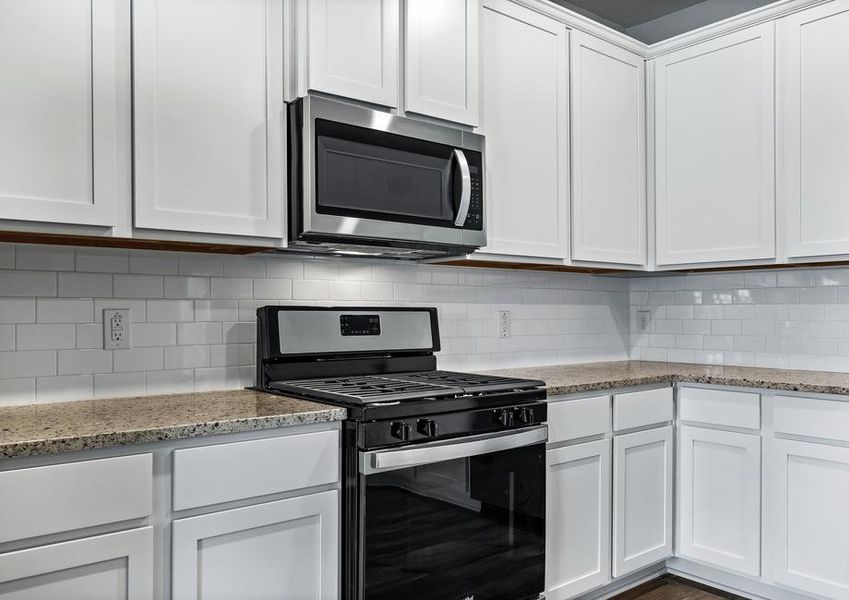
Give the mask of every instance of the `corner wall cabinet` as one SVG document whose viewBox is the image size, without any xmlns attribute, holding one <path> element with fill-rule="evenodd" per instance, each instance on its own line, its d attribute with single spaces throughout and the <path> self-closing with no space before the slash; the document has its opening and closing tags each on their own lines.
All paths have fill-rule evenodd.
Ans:
<svg viewBox="0 0 849 600">
<path fill-rule="evenodd" d="M 664 55 L 654 60 L 655 85 L 656 249 L 658 265 L 672 265 L 775 258 L 774 100 L 774 23 L 766 23 Z"/>
</svg>

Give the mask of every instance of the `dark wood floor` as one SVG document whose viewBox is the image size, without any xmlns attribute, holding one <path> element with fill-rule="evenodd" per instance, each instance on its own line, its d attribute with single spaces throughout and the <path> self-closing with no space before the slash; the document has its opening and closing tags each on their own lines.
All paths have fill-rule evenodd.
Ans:
<svg viewBox="0 0 849 600">
<path fill-rule="evenodd" d="M 659 579 L 640 586 L 617 597 L 616 600 L 719 600 L 738 599 L 738 596 L 708 589 L 672 576 L 666 576 Z"/>
</svg>

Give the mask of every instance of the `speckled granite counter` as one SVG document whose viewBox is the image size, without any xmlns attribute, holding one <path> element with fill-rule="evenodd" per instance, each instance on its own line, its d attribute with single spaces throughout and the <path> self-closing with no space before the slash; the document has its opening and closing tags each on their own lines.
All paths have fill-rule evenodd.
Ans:
<svg viewBox="0 0 849 600">
<path fill-rule="evenodd" d="M 0 459 L 48 454 L 56 454 L 96 448 L 137 444 L 226 433 L 232 433 L 342 420 L 346 417 L 345 409 L 317 403 L 248 390 L 195 393 L 35 405 L 0 407 Z"/>
<path fill-rule="evenodd" d="M 849 373 L 791 370 L 762 368 L 634 361 L 622 361 L 511 369 L 497 371 L 493 374 L 544 380 L 549 396 L 560 395 L 659 383 L 685 382 L 815 393 L 849 395 Z"/>
</svg>

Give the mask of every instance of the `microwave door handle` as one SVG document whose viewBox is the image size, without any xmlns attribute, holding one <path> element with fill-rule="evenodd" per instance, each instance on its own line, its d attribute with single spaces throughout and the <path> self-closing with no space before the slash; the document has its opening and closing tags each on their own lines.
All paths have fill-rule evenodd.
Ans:
<svg viewBox="0 0 849 600">
<path fill-rule="evenodd" d="M 367 452 L 361 454 L 360 472 L 366 475 L 439 462 L 518 448 L 547 441 L 548 434 L 546 424 L 502 433 L 488 434 L 452 440 L 428 443 L 400 449 Z"/>
<path fill-rule="evenodd" d="M 454 149 L 453 154 L 460 168 L 461 180 L 461 196 L 458 211 L 454 223 L 458 227 L 462 227 L 465 223 L 469 210 L 471 198 L 471 176 L 468 162 L 463 151 L 459 149 Z"/>
</svg>

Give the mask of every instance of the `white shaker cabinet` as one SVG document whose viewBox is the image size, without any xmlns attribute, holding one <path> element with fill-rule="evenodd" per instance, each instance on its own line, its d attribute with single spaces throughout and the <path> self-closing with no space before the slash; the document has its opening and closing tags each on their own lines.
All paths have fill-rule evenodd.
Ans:
<svg viewBox="0 0 849 600">
<path fill-rule="evenodd" d="M 399 66 L 400 0 L 297 0 L 297 29 L 302 34 L 298 38 L 298 94 L 303 97 L 310 91 L 318 91 L 389 107 L 397 107 L 399 96 Z"/>
<path fill-rule="evenodd" d="M 755 577 L 760 576 L 760 514 L 761 460 L 759 435 L 686 426 L 679 429 L 678 494 L 677 532 L 678 536 L 677 555 L 709 564 L 719 568 Z"/>
<path fill-rule="evenodd" d="M 338 492 L 334 490 L 178 520 L 173 523 L 172 561 L 172 600 L 233 600 L 265 600 L 269 598 L 285 598 L 295 600 L 337 600 L 339 596 L 339 519 Z"/>
<path fill-rule="evenodd" d="M 484 0 L 481 25 L 482 47 L 482 132 L 486 137 L 486 176 L 485 191 L 487 202 L 488 245 L 483 252 L 515 256 L 565 259 L 567 255 L 568 211 L 568 80 L 568 32 L 563 23 L 507 0 Z"/>
<path fill-rule="evenodd" d="M 121 126 L 120 112 L 129 108 L 129 2 L 125 0 L 3 0 L 0 4 L 0 172 L 0 219 L 105 226 L 117 226 L 117 202 L 126 198 L 121 189 L 121 181 L 129 181 L 129 168 L 119 160 L 128 153 L 120 147 L 129 144 L 129 122 Z"/>
<path fill-rule="evenodd" d="M 633 265 L 645 265 L 646 258 L 645 59 L 606 41 L 573 30 L 571 39 L 572 186 L 572 260 Z"/>
<path fill-rule="evenodd" d="M 285 122 L 283 99 L 283 0 L 137 0 L 133 2 L 133 54 L 135 174 L 135 226 L 141 228 L 276 238 L 283 237 L 284 142 Z"/>
<path fill-rule="evenodd" d="M 405 110 L 412 112 L 469 125 L 477 125 L 479 117 L 479 26 L 480 0 L 407 0 L 405 22 Z"/>
<path fill-rule="evenodd" d="M 547 478 L 546 597 L 551 600 L 565 600 L 610 582 L 611 472 L 611 443 L 610 438 L 549 450 L 547 454 L 548 472 Z"/>
<path fill-rule="evenodd" d="M 774 105 L 774 23 L 766 23 L 691 46 L 654 59 L 655 89 L 656 240 L 658 266 L 775 258 Z"/>
<path fill-rule="evenodd" d="M 672 425 L 614 437 L 613 446 L 613 577 L 618 578 L 672 556 L 673 543 L 673 440 Z"/>
<path fill-rule="evenodd" d="M 780 439 L 765 440 L 765 546 L 768 550 L 772 577 L 777 584 L 836 600 L 843 600 L 849 596 L 849 512 L 846 507 L 849 496 L 849 448 Z"/>
<path fill-rule="evenodd" d="M 790 258 L 849 254 L 849 175 L 845 166 L 849 160 L 849 119 L 846 108 L 849 102 L 849 2 L 838 0 L 792 14 L 777 22 L 778 80 L 777 117 L 780 175 L 779 193 L 786 212 L 787 253 Z"/>
<path fill-rule="evenodd" d="M 4 600 L 38 600 L 51 599 L 74 600 L 153 600 L 153 527 L 141 528 L 0 554 L 0 597 Z"/>
</svg>

